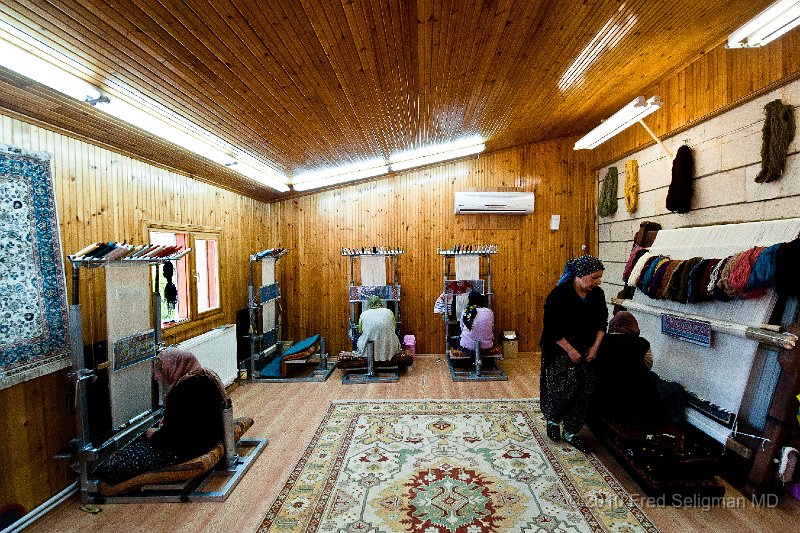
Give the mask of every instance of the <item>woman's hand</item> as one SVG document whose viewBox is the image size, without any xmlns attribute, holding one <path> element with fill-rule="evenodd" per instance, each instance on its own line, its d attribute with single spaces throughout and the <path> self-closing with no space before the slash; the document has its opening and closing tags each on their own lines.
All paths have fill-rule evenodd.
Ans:
<svg viewBox="0 0 800 533">
<path fill-rule="evenodd" d="M 154 434 L 158 429 L 159 428 L 150 428 L 145 432 L 145 436 L 146 440 L 151 440 Z"/>
<path fill-rule="evenodd" d="M 567 354 L 573 364 L 577 364 L 581 362 L 582 356 L 578 351 L 573 348 L 573 349 L 567 351 Z"/>
<path fill-rule="evenodd" d="M 586 357 L 586 362 L 590 362 L 594 360 L 596 358 L 598 349 L 596 346 L 591 346 L 587 352 Z"/>
</svg>

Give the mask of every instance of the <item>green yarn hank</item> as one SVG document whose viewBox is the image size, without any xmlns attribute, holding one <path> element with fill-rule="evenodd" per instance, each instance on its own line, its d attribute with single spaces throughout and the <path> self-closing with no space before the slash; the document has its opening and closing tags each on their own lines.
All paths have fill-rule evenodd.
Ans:
<svg viewBox="0 0 800 533">
<path fill-rule="evenodd" d="M 602 217 L 606 217 L 616 213 L 618 205 L 617 197 L 618 179 L 618 169 L 615 167 L 610 167 L 607 172 L 600 195 L 598 205 L 598 214 Z"/>
</svg>

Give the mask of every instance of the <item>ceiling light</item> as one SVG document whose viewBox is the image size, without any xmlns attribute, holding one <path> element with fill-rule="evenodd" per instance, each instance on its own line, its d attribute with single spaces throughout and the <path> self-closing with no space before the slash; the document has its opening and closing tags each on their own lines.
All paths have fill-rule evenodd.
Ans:
<svg viewBox="0 0 800 533">
<path fill-rule="evenodd" d="M 100 90 L 84 80 L 13 44 L 0 38 L 0 65 L 75 99 L 82 101 L 100 99 L 102 95 Z"/>
<path fill-rule="evenodd" d="M 773 4 L 729 36 L 727 46 L 729 48 L 749 48 L 763 46 L 797 26 L 800 22 L 800 0 L 781 0 Z"/>
<path fill-rule="evenodd" d="M 392 154 L 390 158 L 390 168 L 393 172 L 434 163 L 458 158 L 479 153 L 485 150 L 484 138 L 477 135 L 449 143 L 431 146 L 424 148 Z"/>
<path fill-rule="evenodd" d="M 292 187 L 297 191 L 302 191 L 329 186 L 350 181 L 359 180 L 386 174 L 389 169 L 384 160 L 379 158 L 376 158 L 355 164 L 340 167 L 328 168 L 300 174 L 292 178 Z"/>
<path fill-rule="evenodd" d="M 89 103 L 97 109 L 216 163 L 224 165 L 239 174 L 282 192 L 289 191 L 288 178 L 267 164 L 146 97 L 116 83 L 112 80 L 107 80 L 108 91 L 102 91 L 76 74 L 88 75 L 85 67 L 4 21 L 0 20 L 0 65 L 70 97 Z"/>
<path fill-rule="evenodd" d="M 645 117 L 651 114 L 661 107 L 662 103 L 658 96 L 653 96 L 649 100 L 645 100 L 643 96 L 639 96 L 627 105 L 576 142 L 574 149 L 590 149 L 599 145 L 636 122 L 640 121 Z"/>
</svg>

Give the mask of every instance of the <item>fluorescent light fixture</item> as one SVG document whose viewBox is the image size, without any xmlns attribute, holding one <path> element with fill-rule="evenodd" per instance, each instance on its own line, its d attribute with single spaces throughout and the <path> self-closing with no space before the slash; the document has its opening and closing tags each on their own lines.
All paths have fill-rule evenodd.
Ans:
<svg viewBox="0 0 800 533">
<path fill-rule="evenodd" d="M 107 80 L 108 92 L 102 91 L 82 78 L 77 73 L 89 76 L 85 67 L 4 21 L 0 20 L 0 65 L 75 99 L 91 103 L 98 109 L 167 141 L 221 165 L 250 179 L 282 192 L 289 192 L 288 178 L 267 164 L 146 97 L 118 84 L 111 80 Z"/>
<path fill-rule="evenodd" d="M 800 0 L 780 0 L 770 6 L 729 36 L 727 46 L 729 48 L 750 48 L 764 46 L 800 24 Z"/>
<path fill-rule="evenodd" d="M 591 149 L 604 142 L 636 122 L 651 114 L 661 107 L 662 103 L 658 96 L 653 96 L 649 100 L 645 100 L 643 96 L 639 96 L 623 108 L 579 140 L 575 143 L 574 150 Z"/>
<path fill-rule="evenodd" d="M 449 143 L 431 146 L 424 148 L 396 153 L 391 155 L 389 162 L 391 171 L 398 171 L 415 167 L 462 157 L 482 152 L 485 148 L 484 139 L 480 136 L 476 135 Z"/>
<path fill-rule="evenodd" d="M 375 158 L 355 164 L 339 167 L 328 168 L 300 174 L 292 178 L 292 187 L 297 191 L 304 191 L 356 180 L 364 179 L 381 175 L 386 174 L 389 169 L 384 160 L 380 158 Z"/>
<path fill-rule="evenodd" d="M 0 65 L 70 97 L 83 101 L 100 98 L 101 94 L 100 90 L 84 80 L 15 45 L 8 41 L 0 39 Z"/>
</svg>

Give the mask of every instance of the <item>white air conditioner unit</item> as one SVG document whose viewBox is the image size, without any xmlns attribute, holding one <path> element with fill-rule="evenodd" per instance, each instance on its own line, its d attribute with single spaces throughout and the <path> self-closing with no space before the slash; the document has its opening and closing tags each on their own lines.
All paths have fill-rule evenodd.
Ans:
<svg viewBox="0 0 800 533">
<path fill-rule="evenodd" d="M 455 214 L 511 214 L 520 215 L 532 213 L 534 209 L 534 192 L 455 192 Z"/>
</svg>

